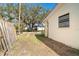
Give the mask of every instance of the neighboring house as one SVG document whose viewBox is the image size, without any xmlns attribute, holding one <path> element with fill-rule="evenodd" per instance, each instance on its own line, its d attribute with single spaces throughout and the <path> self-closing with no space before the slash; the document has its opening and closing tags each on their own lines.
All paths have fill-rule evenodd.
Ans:
<svg viewBox="0 0 79 59">
<path fill-rule="evenodd" d="M 34 27 L 32 27 L 38 31 L 40 31 L 44 30 L 44 24 L 40 23 L 35 23 Z"/>
<path fill-rule="evenodd" d="M 45 25 L 45 36 L 46 36 L 52 39 L 65 44 L 73 48 L 79 49 L 79 4 L 78 3 L 74 4 L 76 3 L 67 3 L 63 4 L 58 4 L 52 12 L 46 17 L 44 21 Z"/>
<path fill-rule="evenodd" d="M 37 29 L 39 31 L 44 30 L 44 26 L 38 26 Z"/>
</svg>

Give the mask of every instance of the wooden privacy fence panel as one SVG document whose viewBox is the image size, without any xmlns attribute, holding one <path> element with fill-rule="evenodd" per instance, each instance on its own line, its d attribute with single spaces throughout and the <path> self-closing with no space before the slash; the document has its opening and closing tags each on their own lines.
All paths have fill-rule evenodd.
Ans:
<svg viewBox="0 0 79 59">
<path fill-rule="evenodd" d="M 0 23 L 0 28 L 2 33 L 3 39 L 0 39 L 1 42 L 4 50 L 6 50 L 10 49 L 13 43 L 15 42 L 16 38 L 16 31 L 12 23 L 1 20 Z"/>
</svg>

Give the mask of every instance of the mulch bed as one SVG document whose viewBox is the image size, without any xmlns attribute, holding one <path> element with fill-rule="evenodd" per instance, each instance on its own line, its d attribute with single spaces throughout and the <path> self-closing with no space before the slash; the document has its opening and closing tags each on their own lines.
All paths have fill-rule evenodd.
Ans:
<svg viewBox="0 0 79 59">
<path fill-rule="evenodd" d="M 55 52 L 61 56 L 79 56 L 79 50 L 78 50 L 74 48 L 72 48 L 64 44 L 59 42 L 52 39 L 50 39 L 46 37 L 45 37 L 42 35 L 36 35 L 37 38 L 45 44 L 50 48 L 55 51 Z"/>
</svg>

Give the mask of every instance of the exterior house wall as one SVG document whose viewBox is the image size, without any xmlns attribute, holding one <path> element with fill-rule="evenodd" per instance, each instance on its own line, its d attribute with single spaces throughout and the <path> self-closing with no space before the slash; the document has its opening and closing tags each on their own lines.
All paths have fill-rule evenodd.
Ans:
<svg viewBox="0 0 79 59">
<path fill-rule="evenodd" d="M 52 12 L 51 13 L 48 17 L 47 16 L 49 26 L 48 27 L 49 31 L 48 29 L 48 35 L 49 33 L 48 37 L 55 40 L 63 43 L 69 46 L 74 48 L 79 49 L 79 4 L 71 3 L 68 4 L 67 2 L 66 4 L 62 4 L 56 8 L 57 9 Z M 58 17 L 67 13 L 68 13 L 69 13 L 69 15 L 70 27 L 66 27 L 65 29 L 65 27 L 61 28 L 58 27 Z"/>
</svg>

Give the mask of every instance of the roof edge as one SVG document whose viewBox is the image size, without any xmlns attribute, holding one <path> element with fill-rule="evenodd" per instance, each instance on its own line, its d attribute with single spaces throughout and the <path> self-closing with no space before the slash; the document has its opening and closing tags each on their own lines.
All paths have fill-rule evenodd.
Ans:
<svg viewBox="0 0 79 59">
<path fill-rule="evenodd" d="M 57 5 L 49 14 L 43 21 L 43 22 L 47 21 L 49 17 L 51 17 L 52 14 L 58 10 L 56 9 L 58 9 L 63 5 L 65 4 L 63 3 L 58 3 Z"/>
</svg>

